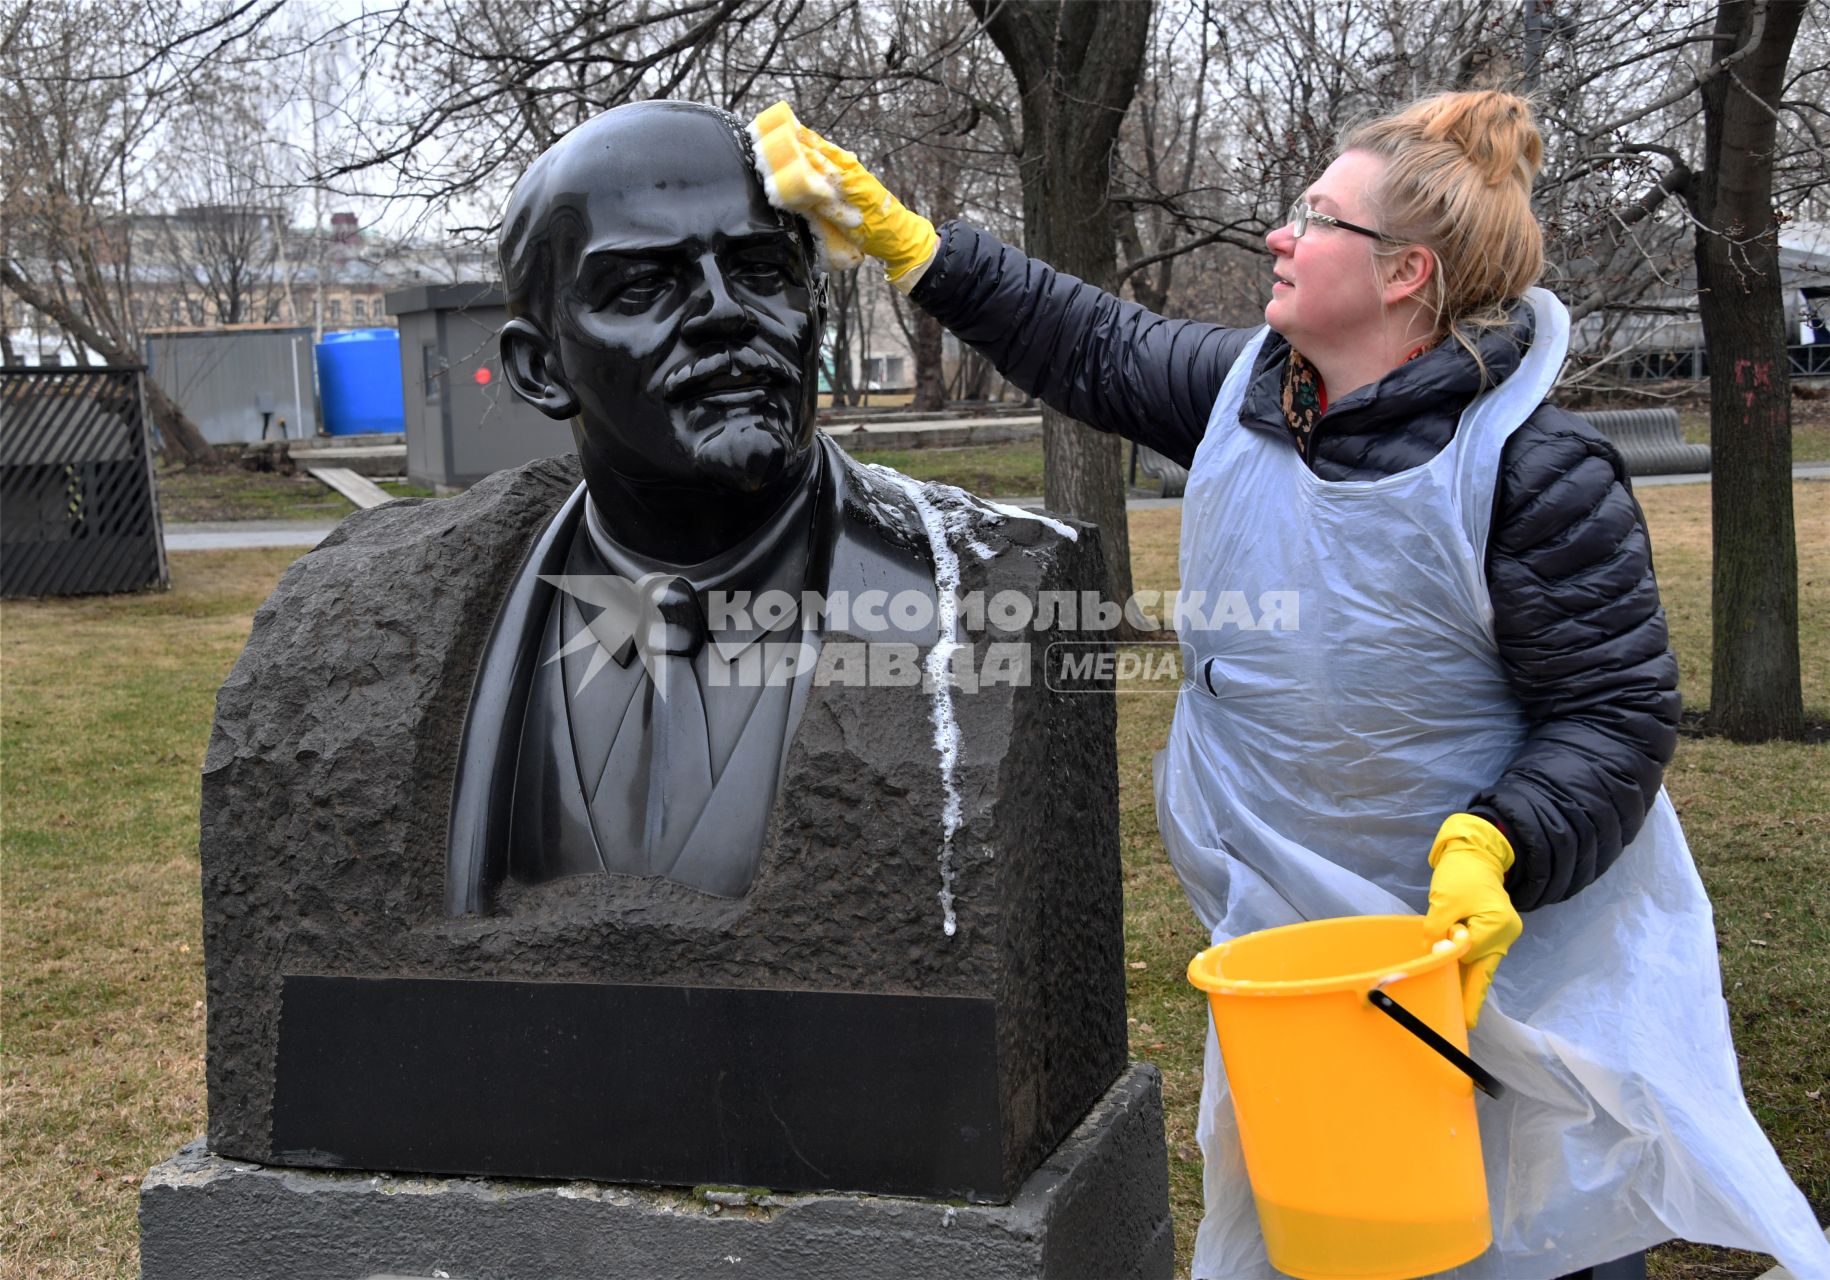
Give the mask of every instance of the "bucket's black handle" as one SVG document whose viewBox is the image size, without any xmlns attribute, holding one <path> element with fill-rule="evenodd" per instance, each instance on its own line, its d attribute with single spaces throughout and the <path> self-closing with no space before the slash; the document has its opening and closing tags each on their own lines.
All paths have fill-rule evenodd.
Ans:
<svg viewBox="0 0 1830 1280">
<path fill-rule="evenodd" d="M 1373 1006 L 1386 1014 L 1457 1068 L 1469 1076 L 1476 1086 L 1491 1097 L 1498 1098 L 1503 1094 L 1505 1085 L 1424 1022 L 1381 990 L 1373 988 L 1367 997 Z"/>
</svg>

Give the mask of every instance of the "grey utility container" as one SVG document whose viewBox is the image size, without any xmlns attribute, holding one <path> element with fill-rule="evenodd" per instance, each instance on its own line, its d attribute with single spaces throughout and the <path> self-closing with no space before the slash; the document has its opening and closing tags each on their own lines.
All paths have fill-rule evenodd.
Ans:
<svg viewBox="0 0 1830 1280">
<path fill-rule="evenodd" d="M 148 331 L 143 341 L 151 378 L 180 405 L 211 444 L 257 442 L 263 439 L 311 439 L 319 429 L 314 376 L 312 329 L 300 326 L 238 325 L 211 329 L 164 329 Z"/>
<path fill-rule="evenodd" d="M 574 447 L 569 423 L 551 420 L 515 397 L 503 376 L 497 337 L 507 317 L 500 284 L 472 282 L 416 287 L 387 294 L 386 306 L 398 321 L 405 402 L 408 479 L 413 483 L 443 490 L 466 488 L 489 474 L 539 458 L 572 452 Z"/>
</svg>

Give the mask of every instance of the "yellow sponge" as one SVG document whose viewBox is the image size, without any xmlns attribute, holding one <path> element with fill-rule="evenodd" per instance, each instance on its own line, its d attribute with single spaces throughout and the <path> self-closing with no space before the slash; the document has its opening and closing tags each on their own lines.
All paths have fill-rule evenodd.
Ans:
<svg viewBox="0 0 1830 1280">
<path fill-rule="evenodd" d="M 865 255 L 846 229 L 816 215 L 803 215 L 817 235 L 820 250 L 824 253 L 828 270 L 845 270 L 859 265 L 864 261 Z"/>
<path fill-rule="evenodd" d="M 746 126 L 755 145 L 756 167 L 771 205 L 806 218 L 814 229 L 831 266 L 842 269 L 858 265 L 864 257 L 849 229 L 860 221 L 859 213 L 847 205 L 833 178 L 832 167 L 824 155 L 804 142 L 804 131 L 787 102 L 774 103 Z"/>
<path fill-rule="evenodd" d="M 788 103 L 777 102 L 756 117 L 747 128 L 756 145 L 757 168 L 772 204 L 787 211 L 804 212 L 838 201 L 838 192 L 826 174 L 823 157 L 802 145 L 799 136 L 800 126 Z"/>
</svg>

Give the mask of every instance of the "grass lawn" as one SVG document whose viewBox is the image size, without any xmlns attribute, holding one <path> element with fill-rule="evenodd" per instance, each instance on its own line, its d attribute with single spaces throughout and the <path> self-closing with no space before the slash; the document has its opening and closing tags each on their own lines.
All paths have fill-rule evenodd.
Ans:
<svg viewBox="0 0 1830 1280">
<path fill-rule="evenodd" d="M 393 498 L 432 498 L 440 496 L 432 487 L 414 484 L 404 481 L 377 481 L 377 485 Z"/>
<path fill-rule="evenodd" d="M 297 551 L 174 554 L 171 593 L 7 604 L 0 615 L 0 802 L 3 806 L 5 1105 L 0 1136 L 0 1276 L 125 1277 L 137 1275 L 136 1193 L 143 1170 L 203 1125 L 203 998 L 197 863 L 199 774 L 215 693 L 247 636 L 252 613 Z"/>
<path fill-rule="evenodd" d="M 856 460 L 891 467 L 921 481 L 942 481 L 990 498 L 1040 496 L 1043 492 L 1043 465 L 1042 442 L 1039 438 L 994 445 L 953 448 L 849 451 Z"/>
<path fill-rule="evenodd" d="M 227 467 L 206 469 L 161 467 L 158 474 L 159 511 L 166 522 L 272 519 L 312 521 L 337 520 L 355 510 L 354 505 L 337 492 L 302 471 L 292 476 Z"/>
<path fill-rule="evenodd" d="M 1795 464 L 1830 461 L 1830 400 L 1794 398 L 1791 403 L 1793 428 L 1793 460 Z M 1689 394 L 1669 402 L 1678 412 L 1681 432 L 1686 443 L 1711 444 L 1711 428 L 1708 395 Z M 1656 402 L 1639 398 L 1622 400 L 1607 407 L 1632 408 L 1652 407 Z"/>
<path fill-rule="evenodd" d="M 321 522 L 338 520 L 357 509 L 346 497 L 301 471 L 291 476 L 232 467 L 216 469 L 159 469 L 159 508 L 166 522 L 229 521 L 265 519 Z M 431 488 L 400 481 L 377 482 L 393 498 L 437 496 Z"/>
<path fill-rule="evenodd" d="M 1795 400 L 1793 404 L 1793 464 L 1830 462 L 1830 405 L 1825 402 L 1807 402 Z M 1711 440 L 1711 427 L 1707 404 L 1697 407 L 1680 407 L 1680 426 L 1686 442 L 1708 444 Z"/>
<path fill-rule="evenodd" d="M 0 1117 L 0 1278 L 136 1276 L 136 1194 L 143 1171 L 204 1130 L 202 982 L 197 859 L 198 778 L 216 691 L 245 638 L 252 613 L 296 551 L 175 553 L 171 593 L 66 601 L 8 602 L 0 616 L 0 787 L 3 827 L 5 1108 Z M 1830 1029 L 1821 994 L 1830 986 L 1830 912 L 1820 891 L 1830 854 L 1830 746 L 1742 745 L 1686 737 L 1667 779 L 1716 905 L 1725 980 L 1750 1102 L 1821 1217 L 1830 1216 Z M 1179 1260 L 1186 1269 L 1201 1198 L 1194 1138 L 1204 1006 L 1182 976 L 1187 959 L 1205 944 L 1164 857 L 1155 828 L 1149 764 L 1165 738 L 1173 699 L 1138 693 L 1121 699 L 1119 732 L 1132 1052 L 1164 1070 Z M 1679 485 L 1643 493 L 1688 698 L 1694 706 L 1708 695 L 1707 488 Z M 1806 642 L 1806 696 L 1814 718 L 1830 719 L 1830 484 L 1797 485 Z M 1135 512 L 1131 529 L 1139 587 L 1173 588 L 1178 510 Z M 1654 1254 L 1655 1276 L 1755 1277 L 1769 1262 L 1720 1250 L 1674 1245 Z"/>
</svg>

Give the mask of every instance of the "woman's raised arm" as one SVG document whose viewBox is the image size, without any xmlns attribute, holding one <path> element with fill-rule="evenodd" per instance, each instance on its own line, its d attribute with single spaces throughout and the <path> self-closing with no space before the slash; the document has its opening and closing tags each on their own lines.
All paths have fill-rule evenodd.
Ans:
<svg viewBox="0 0 1830 1280">
<path fill-rule="evenodd" d="M 1022 389 L 1088 426 L 1141 442 L 1186 467 L 1191 462 L 1226 374 L 1253 331 L 1164 317 L 1068 275 L 967 224 L 952 221 L 941 228 L 939 246 L 909 296 Z"/>
<path fill-rule="evenodd" d="M 1063 273 L 962 222 L 951 222 L 938 232 L 928 220 L 904 207 L 854 156 L 801 124 L 785 102 L 762 111 L 750 125 L 758 169 L 771 202 L 806 217 L 836 265 L 848 265 L 863 254 L 884 262 L 888 279 L 1025 391 L 1094 428 L 1142 442 L 1186 467 L 1191 462 L 1228 369 L 1252 332 L 1187 321 L 1172 321 Z"/>
</svg>

